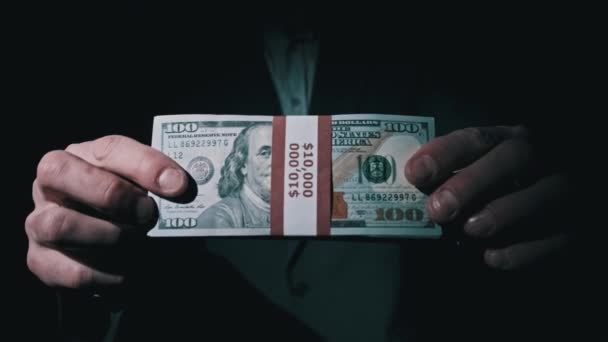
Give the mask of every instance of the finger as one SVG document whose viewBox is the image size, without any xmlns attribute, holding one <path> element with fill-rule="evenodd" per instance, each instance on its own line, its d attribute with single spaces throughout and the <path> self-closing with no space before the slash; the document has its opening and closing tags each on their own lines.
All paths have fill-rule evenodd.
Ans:
<svg viewBox="0 0 608 342">
<path fill-rule="evenodd" d="M 46 154 L 42 159 L 38 167 L 37 181 L 43 193 L 48 192 L 59 192 L 73 201 L 87 205 L 117 220 L 127 222 L 146 223 L 156 218 L 156 207 L 153 200 L 141 189 L 116 175 L 94 166 L 79 158 L 65 151 L 54 151 Z"/>
<path fill-rule="evenodd" d="M 172 197 L 179 195 L 187 189 L 188 179 L 183 169 L 174 161 L 159 151 L 127 137 L 114 135 L 105 137 L 92 141 L 68 146 L 67 151 L 76 155 L 96 166 L 120 175 L 161 196 Z"/>
<path fill-rule="evenodd" d="M 75 289 L 80 289 L 93 287 L 101 285 L 116 285 L 121 284 L 124 280 L 124 276 L 99 271 L 77 261 L 56 250 L 52 249 L 30 242 L 27 257 L 27 264 L 29 269 L 46 284 L 50 286 L 63 287 Z"/>
<path fill-rule="evenodd" d="M 26 220 L 25 227 L 28 238 L 41 245 L 53 247 L 65 245 L 92 246 L 109 246 L 114 245 L 127 234 L 135 232 L 134 227 L 130 226 L 120 225 L 83 214 L 68 208 L 63 207 L 55 204 L 50 204 L 42 208 L 37 209 L 28 216 Z"/>
<path fill-rule="evenodd" d="M 519 221 L 538 213 L 542 210 L 551 207 L 561 194 L 567 191 L 567 182 L 564 176 L 560 175 L 554 175 L 540 180 L 536 183 L 529 187 L 520 191 L 512 193 L 492 201 L 481 210 L 470 218 L 464 225 L 464 229 L 467 234 L 478 237 L 490 237 L 498 234 L 506 228 L 513 226 Z"/>
<path fill-rule="evenodd" d="M 40 190 L 39 182 L 35 179 L 32 185 L 32 196 L 35 206 L 38 207 L 42 205 L 47 202 L 43 193 L 41 189 Z"/>
<path fill-rule="evenodd" d="M 561 234 L 547 239 L 524 242 L 516 244 L 500 249 L 489 249 L 484 252 L 484 259 L 487 265 L 494 268 L 506 270 L 516 269 L 539 262 L 545 259 L 555 255 L 560 251 L 568 244 L 569 238 L 566 234 Z"/>
<path fill-rule="evenodd" d="M 485 154 L 501 142 L 507 139 L 527 136 L 526 129 L 521 126 L 512 127 L 502 126 L 492 127 L 469 128 L 453 132 L 447 135 L 436 138 L 423 145 L 408 161 L 405 168 L 405 176 L 412 184 L 418 187 L 427 187 L 446 179 L 455 171 L 465 167 Z"/>
<path fill-rule="evenodd" d="M 40 187 L 39 180 L 35 179 L 32 185 L 32 197 L 36 208 L 47 205 L 50 203 L 64 204 L 64 201 L 65 195 L 62 194 L 56 191 L 54 191 L 48 188 L 44 190 Z"/>
<path fill-rule="evenodd" d="M 507 180 L 512 180 L 516 174 L 522 173 L 529 164 L 531 157 L 531 150 L 529 144 L 524 139 L 509 139 L 498 145 L 484 156 L 449 179 L 428 198 L 427 207 L 430 218 L 439 223 L 443 223 L 452 220 L 469 207 L 476 205 L 475 200 L 479 200 L 490 191 L 501 185 Z"/>
</svg>

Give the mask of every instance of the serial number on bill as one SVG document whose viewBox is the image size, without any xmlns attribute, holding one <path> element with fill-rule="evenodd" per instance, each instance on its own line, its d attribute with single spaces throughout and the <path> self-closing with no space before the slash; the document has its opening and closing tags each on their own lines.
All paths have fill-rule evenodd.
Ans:
<svg viewBox="0 0 608 342">
<path fill-rule="evenodd" d="M 361 192 L 357 193 L 351 193 L 351 200 L 358 202 L 400 202 L 404 201 L 409 202 L 415 202 L 421 198 L 421 196 L 414 193 L 378 193 Z"/>
<path fill-rule="evenodd" d="M 189 148 L 208 147 L 212 147 L 229 146 L 229 139 L 196 139 L 194 140 L 189 140 L 173 141 L 169 141 L 166 146 L 168 148 Z"/>
</svg>

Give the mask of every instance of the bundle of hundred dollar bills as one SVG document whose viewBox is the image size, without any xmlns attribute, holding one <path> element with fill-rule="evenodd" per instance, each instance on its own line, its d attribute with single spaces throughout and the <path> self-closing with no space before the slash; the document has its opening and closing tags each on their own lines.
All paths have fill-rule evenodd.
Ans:
<svg viewBox="0 0 608 342">
<path fill-rule="evenodd" d="M 433 117 L 374 114 L 349 114 L 318 116 L 168 115 L 154 117 L 152 146 L 172 158 L 188 172 L 198 187 L 196 198 L 190 203 L 177 203 L 151 194 L 160 210 L 158 224 L 149 232 L 150 236 L 394 236 L 429 238 L 441 237 L 441 227 L 430 220 L 425 208 L 426 196 L 407 181 L 404 174 L 406 162 L 419 147 L 434 137 L 434 121 Z"/>
</svg>

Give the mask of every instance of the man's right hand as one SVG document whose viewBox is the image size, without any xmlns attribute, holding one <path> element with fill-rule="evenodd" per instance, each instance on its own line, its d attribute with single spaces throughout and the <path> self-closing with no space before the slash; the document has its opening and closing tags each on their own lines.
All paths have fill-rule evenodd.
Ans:
<svg viewBox="0 0 608 342">
<path fill-rule="evenodd" d="M 183 194 L 189 185 L 187 175 L 179 165 L 159 151 L 126 137 L 118 136 L 107 136 L 96 140 L 72 145 L 65 150 L 50 151 L 39 162 L 36 178 L 33 183 L 33 198 L 36 209 L 26 218 L 25 227 L 29 242 L 27 265 L 31 271 L 49 286 L 71 288 L 99 288 L 122 284 L 126 276 L 119 268 L 106 267 L 112 263 L 125 263 L 129 261 L 117 257 L 115 251 L 133 241 L 132 237 L 145 236 L 146 230 L 155 224 L 158 214 L 154 201 L 146 193 L 150 191 L 163 197 L 172 198 Z M 139 251 L 131 250 L 132 255 Z"/>
</svg>

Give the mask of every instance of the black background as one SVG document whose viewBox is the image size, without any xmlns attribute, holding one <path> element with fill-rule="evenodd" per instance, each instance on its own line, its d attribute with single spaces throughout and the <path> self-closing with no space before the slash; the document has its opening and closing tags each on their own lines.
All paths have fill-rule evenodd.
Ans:
<svg viewBox="0 0 608 342">
<path fill-rule="evenodd" d="M 268 21 L 290 21 L 313 22 L 327 30 L 361 34 L 384 33 L 383 43 L 401 45 L 414 51 L 453 87 L 470 96 L 481 96 L 506 112 L 512 111 L 518 118 L 537 112 L 530 122 L 553 131 L 581 135 L 580 144 L 561 154 L 564 162 L 582 176 L 580 186 L 588 196 L 579 199 L 589 211 L 580 215 L 588 234 L 595 237 L 598 221 L 593 199 L 593 185 L 598 176 L 594 162 L 596 135 L 588 133 L 589 123 L 601 113 L 601 107 L 594 107 L 596 92 L 585 87 L 593 82 L 596 39 L 593 19 L 565 9 L 529 9 L 493 10 L 483 14 L 462 16 L 449 11 L 374 9 L 370 10 L 340 11 L 321 8 L 287 8 L 280 13 L 258 8 L 222 9 L 131 1 L 113 5 L 51 4 L 26 4 L 12 12 L 15 16 L 8 27 L 4 50 L 8 85 L 3 117 L 8 123 L 4 128 L 8 193 L 5 247 L 7 251 L 9 290 L 4 293 L 11 305 L 7 311 L 9 328 L 18 328 L 19 340 L 56 337 L 56 304 L 53 290 L 44 287 L 25 266 L 27 246 L 23 223 L 32 208 L 31 189 L 37 163 L 45 152 L 111 133 L 130 135 L 147 143 L 152 121 L 140 119 L 169 110 L 162 107 L 168 98 L 180 92 L 180 78 L 198 59 L 228 64 L 238 60 L 217 60 L 200 46 L 200 41 L 207 40 L 208 44 L 239 51 L 229 40 L 241 31 L 256 28 Z M 479 289 L 481 300 L 496 301 L 495 312 L 485 312 L 485 320 L 503 320 L 503 330 L 486 331 L 488 339 L 515 337 L 519 339 L 569 336 L 582 341 L 591 335 L 598 318 L 590 312 L 600 311 L 598 244 L 574 251 L 561 265 L 523 273 L 508 283 L 524 296 L 513 304 L 510 298 L 502 298 L 490 289 Z M 503 312 L 506 302 L 511 302 L 510 309 L 521 303 L 521 312 Z M 463 320 L 460 329 L 471 329 L 481 322 Z M 146 124 L 146 129 L 125 129 Z M 235 104 L 230 110 L 237 112 L 242 109 Z M 438 325 L 445 318 L 438 312 Z M 518 103 L 510 102 L 511 93 Z"/>
</svg>

